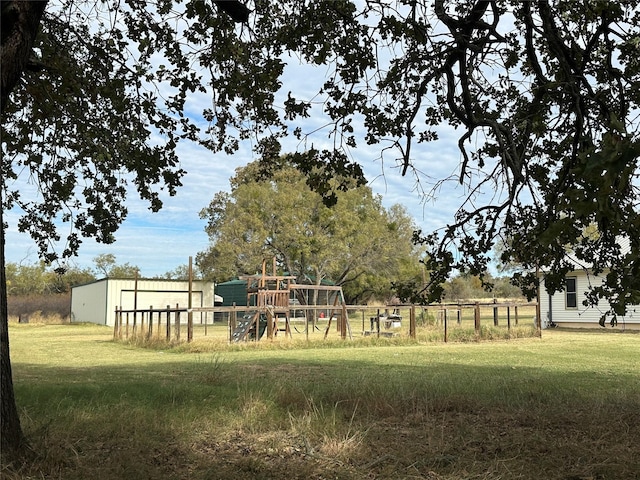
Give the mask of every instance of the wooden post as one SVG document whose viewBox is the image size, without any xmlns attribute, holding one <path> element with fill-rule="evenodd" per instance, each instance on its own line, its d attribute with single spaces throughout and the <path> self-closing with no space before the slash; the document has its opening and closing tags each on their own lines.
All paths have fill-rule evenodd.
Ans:
<svg viewBox="0 0 640 480">
<path fill-rule="evenodd" d="M 306 340 L 308 343 L 309 339 L 309 310 L 303 310 L 303 311 L 305 315 L 305 328 Z"/>
<path fill-rule="evenodd" d="M 444 323 L 444 342 L 447 343 L 448 341 L 448 326 L 446 310 L 445 308 Z"/>
<path fill-rule="evenodd" d="M 415 305 L 411 305 L 410 312 L 410 319 L 409 332 L 410 338 L 415 339 L 416 339 L 416 310 Z"/>
<path fill-rule="evenodd" d="M 175 321 L 175 340 L 180 343 L 180 315 L 179 306 L 180 305 L 176 304 Z"/>
<path fill-rule="evenodd" d="M 342 339 L 345 340 L 347 336 L 347 324 L 348 320 L 347 317 L 348 313 L 346 307 L 346 306 L 343 302 L 341 312 L 341 331 L 340 329 Z"/>
<path fill-rule="evenodd" d="M 330 311 L 327 325 L 324 336 L 324 339 L 326 339 L 330 330 L 332 324 L 332 320 L 334 315 L 335 309 L 338 303 L 338 297 L 337 294 L 334 300 L 333 307 Z M 340 321 L 336 316 L 337 331 L 341 334 L 342 330 L 340 326 Z M 315 298 L 315 306 L 317 306 L 317 301 L 318 299 L 317 292 L 314 294 Z M 316 310 L 314 308 L 314 319 Z M 314 327 L 315 329 L 315 322 Z M 344 300 L 343 303 L 344 305 Z"/>
<path fill-rule="evenodd" d="M 292 339 L 292 334 L 290 326 L 290 310 L 287 310 L 285 314 L 285 320 L 286 324 L 285 329 L 285 337 L 288 335 L 289 338 Z"/>
<path fill-rule="evenodd" d="M 232 304 L 233 309 L 229 316 L 229 341 L 232 342 L 233 340 L 233 332 L 235 331 L 237 324 L 237 319 L 236 304 L 234 301 Z"/>
<path fill-rule="evenodd" d="M 496 326 L 496 328 L 499 324 L 498 317 L 498 308 L 499 307 L 495 306 L 493 308 L 493 316 L 494 326 Z M 494 298 L 493 301 L 494 305 L 495 304 L 497 303 L 497 299 Z"/>
<path fill-rule="evenodd" d="M 116 307 L 115 312 L 114 328 L 113 335 L 113 339 L 115 340 L 119 338 L 119 334 L 120 334 L 118 326 L 119 326 L 119 320 L 118 322 L 119 316 L 119 312 L 118 307 Z M 120 309 L 121 311 L 121 306 Z"/>
<path fill-rule="evenodd" d="M 327 327 L 326 327 L 324 335 L 324 336 L 325 341 L 327 337 L 331 327 L 333 314 L 333 309 L 328 319 Z M 314 317 L 315 319 L 315 315 L 314 313 Z"/>
<path fill-rule="evenodd" d="M 191 342 L 193 338 L 193 314 L 192 309 L 193 305 L 192 302 L 193 280 L 193 271 L 192 258 L 193 257 L 189 256 L 188 271 L 188 311 L 187 320 L 188 324 L 187 335 L 187 342 Z"/>
<path fill-rule="evenodd" d="M 129 313 L 127 310 L 126 315 L 126 337 L 128 340 L 129 336 Z"/>
<path fill-rule="evenodd" d="M 380 311 L 378 308 L 377 313 L 376 321 L 377 327 L 377 336 L 379 339 L 380 335 Z"/>
<path fill-rule="evenodd" d="M 148 328 L 148 332 L 147 336 L 150 340 L 153 334 L 153 306 L 150 306 L 149 309 Z"/>
<path fill-rule="evenodd" d="M 274 316 L 271 310 L 272 309 L 266 308 L 267 330 L 267 336 L 269 340 L 273 340 L 274 334 L 274 326 L 273 324 L 274 320 Z M 257 338 L 259 330 L 259 321 L 257 327 L 256 333 L 257 331 L 256 338 Z"/>
<path fill-rule="evenodd" d="M 134 338 L 137 334 L 137 321 L 136 310 L 134 309 L 133 314 L 132 331 L 132 335 Z"/>
<path fill-rule="evenodd" d="M 474 324 L 476 336 L 480 335 L 481 324 L 480 317 L 480 307 L 478 302 L 475 303 L 474 312 Z"/>
<path fill-rule="evenodd" d="M 258 342 L 260 339 L 260 335 L 259 335 L 261 315 L 260 310 L 257 310 L 253 320 L 253 324 L 255 327 L 255 331 L 254 342 Z M 266 260 L 263 260 L 263 265 L 265 261 Z M 263 276 L 263 280 L 264 282 L 264 278 Z"/>
<path fill-rule="evenodd" d="M 457 324 L 460 325 L 461 325 L 462 321 L 462 309 L 460 303 L 460 301 L 458 301 L 457 318 Z"/>
<path fill-rule="evenodd" d="M 511 328 L 510 308 L 510 307 L 511 306 L 507 306 L 507 322 L 508 330 L 512 329 Z"/>
<path fill-rule="evenodd" d="M 518 319 L 519 321 L 518 314 L 518 305 L 514 305 L 514 309 L 515 323 L 516 327 L 518 324 Z"/>
<path fill-rule="evenodd" d="M 133 336 L 135 337 L 137 333 L 137 305 L 138 283 L 138 272 L 136 269 L 134 279 L 134 288 L 133 321 Z"/>
<path fill-rule="evenodd" d="M 171 339 L 171 335 L 170 310 L 170 305 L 166 305 L 166 339 L 168 343 Z"/>
</svg>

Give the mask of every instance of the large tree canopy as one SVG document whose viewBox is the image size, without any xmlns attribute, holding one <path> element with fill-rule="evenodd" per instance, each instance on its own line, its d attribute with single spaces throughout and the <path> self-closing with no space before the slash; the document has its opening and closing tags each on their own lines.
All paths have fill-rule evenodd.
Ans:
<svg viewBox="0 0 640 480">
<path fill-rule="evenodd" d="M 439 142 L 439 126 L 447 123 L 458 131 L 461 160 L 456 177 L 468 192 L 451 224 L 436 235 L 417 235 L 415 239 L 429 247 L 434 290 L 422 291 L 425 300 L 433 300 L 439 282 L 455 269 L 477 273 L 485 269 L 496 238 L 513 238 L 503 258 L 516 258 L 532 271 L 537 267 L 546 269 L 549 289 L 561 288 L 564 275 L 573 265 L 564 258 L 567 245 L 575 244 L 585 226 L 596 224 L 601 234 L 574 247 L 577 260 L 589 261 L 597 272 L 609 268 L 619 273 L 597 292 L 623 311 L 625 303 L 639 296 L 633 273 L 638 270 L 636 185 L 639 25 L 638 1 L 433 1 L 246 1 L 238 16 L 240 24 L 219 10 L 225 2 L 192 1 L 129 2 L 62 2 L 46 11 L 31 64 L 37 65 L 14 94 L 3 122 L 5 142 L 5 178 L 12 178 L 17 170 L 30 171 L 41 187 L 42 201 L 36 204 L 8 190 L 6 201 L 21 202 L 27 214 L 21 225 L 37 238 L 48 256 L 47 240 L 56 235 L 51 220 L 62 217 L 76 224 L 66 253 L 74 253 L 81 233 L 106 241 L 127 212 L 122 202 L 126 180 L 133 182 L 155 210 L 160 204 L 150 185 L 160 182 L 173 192 L 182 174 L 175 155 L 175 144 L 182 139 L 196 140 L 214 151 L 233 152 L 244 138 L 254 138 L 257 154 L 267 163 L 280 157 L 279 140 L 286 135 L 309 136 L 297 122 L 311 115 L 325 115 L 330 142 L 323 141 L 318 155 L 301 157 L 298 166 L 330 204 L 348 183 L 331 186 L 328 177 L 364 179 L 359 165 L 350 160 L 353 149 L 363 144 L 378 145 L 384 156 L 397 161 L 405 173 L 429 173 L 429 165 L 416 156 L 418 143 Z M 329 66 L 319 93 L 310 99 L 292 91 L 278 104 L 283 72 L 290 61 Z M 202 112 L 189 111 L 189 96 L 203 94 L 211 101 Z M 446 179 L 424 177 L 420 184 L 433 194 Z M 631 252 L 622 254 L 615 243 L 621 235 L 631 239 Z M 523 287 L 535 287 L 533 272 L 520 279 Z M 325 163 L 322 176 L 312 175 L 319 161 Z M 193 120 L 201 112 L 207 125 Z M 362 135 L 355 134 L 358 123 L 365 129 Z"/>
<path fill-rule="evenodd" d="M 561 289 L 564 275 L 574 265 L 564 255 L 570 245 L 578 262 L 587 262 L 598 272 L 611 269 L 604 285 L 593 290 L 592 301 L 604 296 L 620 314 L 629 302 L 640 303 L 640 241 L 637 190 L 640 17 L 639 0 L 474 1 L 440 0 L 248 0 L 244 2 L 193 0 L 59 2 L 43 2 L 2 2 L 2 148 L 3 208 L 20 205 L 26 213 L 19 226 L 33 235 L 47 261 L 57 257 L 48 241 L 57 239 L 59 220 L 73 224 L 63 255 L 73 255 L 84 235 L 108 242 L 126 214 L 124 197 L 131 183 L 154 210 L 160 207 L 157 187 L 174 193 L 182 173 L 174 148 L 182 140 L 195 140 L 215 152 L 234 152 L 243 139 L 253 138 L 257 155 L 267 164 L 280 158 L 279 140 L 290 134 L 307 140 L 303 119 L 321 114 L 327 118 L 326 136 L 317 142 L 318 155 L 300 156 L 298 166 L 329 204 L 353 182 L 331 183 L 330 177 L 364 180 L 361 167 L 350 159 L 356 146 L 376 145 L 384 160 L 397 161 L 403 172 L 418 175 L 431 170 L 417 152 L 419 143 L 439 143 L 440 124 L 456 128 L 461 161 L 455 178 L 468 192 L 450 225 L 434 235 L 416 234 L 415 240 L 429 248 L 430 288 L 409 296 L 430 301 L 444 278 L 455 269 L 474 274 L 484 270 L 496 238 L 507 239 L 503 257 L 522 262 L 529 272 L 519 280 L 532 293 L 535 266 L 547 271 L 547 289 Z M 327 78 L 317 95 L 292 92 L 278 104 L 283 72 L 290 61 L 322 66 Z M 15 189 L 17 176 L 27 176 L 39 192 L 35 198 Z M 426 176 L 420 182 L 434 193 L 445 179 Z M 205 111 L 195 112 L 192 97 L 207 98 Z M 581 236 L 587 225 L 597 225 L 599 236 Z M 620 250 L 618 238 L 627 237 L 631 249 Z M 3 363 L 8 358 L 2 321 Z M 200 113 L 206 124 L 193 120 Z"/>
<path fill-rule="evenodd" d="M 292 166 L 289 157 L 285 157 L 266 179 L 257 161 L 238 170 L 235 177 L 231 179 L 231 193 L 220 192 L 200 214 L 208 223 L 206 228 L 211 240 L 210 248 L 198 255 L 197 264 L 206 275 L 219 282 L 231 279 L 240 275 L 259 271 L 263 260 L 274 257 L 282 271 L 295 276 L 299 283 L 318 284 L 325 279 L 343 287 L 349 302 L 371 298 L 388 299 L 392 294 L 392 283 L 420 277 L 420 265 L 412 241 L 412 234 L 415 229 L 412 219 L 402 207 L 396 205 L 387 211 L 383 206 L 379 197 L 373 195 L 369 187 L 361 186 L 337 193 L 337 204 L 331 207 L 325 206 L 320 195 L 308 187 L 305 176 Z"/>
</svg>

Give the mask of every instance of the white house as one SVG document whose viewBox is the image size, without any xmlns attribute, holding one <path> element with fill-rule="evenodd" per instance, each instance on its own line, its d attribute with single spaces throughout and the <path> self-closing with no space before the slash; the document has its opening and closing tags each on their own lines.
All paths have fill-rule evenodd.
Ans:
<svg viewBox="0 0 640 480">
<path fill-rule="evenodd" d="M 602 315 L 609 310 L 609 303 L 602 299 L 597 307 L 587 307 L 582 305 L 590 286 L 598 286 L 603 282 L 603 278 L 592 273 L 588 266 L 581 265 L 574 259 L 575 270 L 567 274 L 565 281 L 565 289 L 550 296 L 544 287 L 544 273 L 542 276 L 540 290 L 540 312 L 543 328 L 553 324 L 563 327 L 584 328 L 600 328 L 599 322 Z M 628 329 L 640 330 L 640 305 L 627 306 L 627 313 L 624 317 L 617 316 L 618 324 L 615 328 L 619 330 Z M 629 249 L 629 242 L 621 240 L 622 254 Z M 609 320 L 604 325 L 610 329 Z"/>
<path fill-rule="evenodd" d="M 115 313 L 117 308 L 128 310 L 134 309 L 134 302 L 138 309 L 147 309 L 151 307 L 164 310 L 167 306 L 185 308 L 189 306 L 189 281 L 164 280 L 160 279 L 137 279 L 122 279 L 106 278 L 86 284 L 73 287 L 71 293 L 71 322 L 87 322 L 111 326 L 115 324 Z M 214 282 L 192 281 L 191 307 L 213 307 L 217 302 L 221 302 L 222 298 L 214 294 Z"/>
</svg>

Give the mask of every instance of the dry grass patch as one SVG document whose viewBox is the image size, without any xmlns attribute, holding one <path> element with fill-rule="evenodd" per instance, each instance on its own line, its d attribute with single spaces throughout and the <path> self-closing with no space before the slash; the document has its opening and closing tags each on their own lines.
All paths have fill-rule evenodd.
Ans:
<svg viewBox="0 0 640 480">
<path fill-rule="evenodd" d="M 640 373 L 637 362 L 640 334 L 546 331 L 542 338 L 480 343 L 352 347 L 344 343 L 320 348 L 252 348 L 193 353 L 149 349 L 111 341 L 109 329 L 92 326 L 51 326 L 15 325 L 11 327 L 15 382 L 23 423 L 37 457 L 25 465 L 2 465 L 1 476 L 10 480 L 24 479 L 149 478 L 201 480 L 222 479 L 417 479 L 438 480 L 479 479 L 624 480 L 637 478 L 640 471 Z"/>
</svg>

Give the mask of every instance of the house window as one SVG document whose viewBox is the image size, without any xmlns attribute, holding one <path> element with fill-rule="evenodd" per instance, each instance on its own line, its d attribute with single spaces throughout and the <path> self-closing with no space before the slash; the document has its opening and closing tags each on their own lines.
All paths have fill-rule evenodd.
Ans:
<svg viewBox="0 0 640 480">
<path fill-rule="evenodd" d="M 565 280 L 565 302 L 566 308 L 577 308 L 577 281 L 576 277 L 567 277 Z"/>
</svg>

